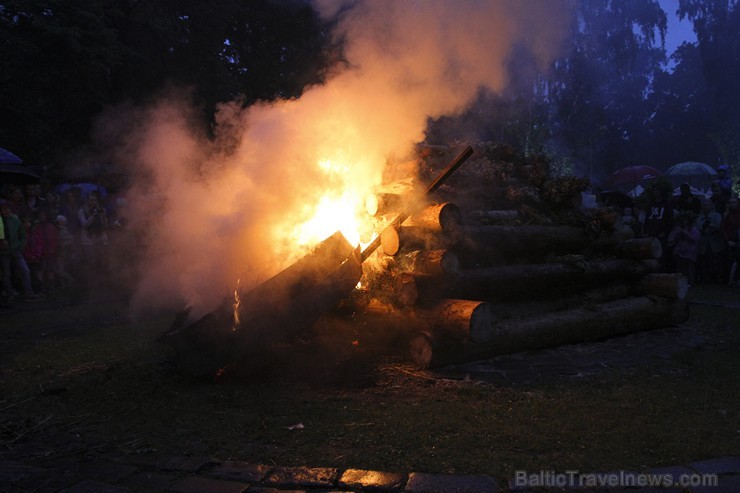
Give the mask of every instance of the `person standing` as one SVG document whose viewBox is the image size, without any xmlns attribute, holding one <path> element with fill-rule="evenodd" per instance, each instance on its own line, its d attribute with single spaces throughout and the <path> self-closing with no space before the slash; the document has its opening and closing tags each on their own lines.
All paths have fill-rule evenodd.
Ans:
<svg viewBox="0 0 740 493">
<path fill-rule="evenodd" d="M 3 199 L 0 203 L 0 214 L 2 215 L 5 225 L 5 232 L 8 243 L 11 268 L 10 270 L 14 269 L 20 276 L 25 301 L 34 301 L 42 298 L 33 291 L 30 276 L 30 271 L 23 256 L 23 251 L 27 240 L 25 233 L 25 229 L 23 224 L 16 214 L 11 213 L 11 204 Z M 5 291 L 10 293 L 10 299 L 12 302 L 14 295 L 11 273 L 3 271 L 3 287 Z"/>
<path fill-rule="evenodd" d="M 696 226 L 699 230 L 701 234 L 698 247 L 698 263 L 697 274 L 698 280 L 705 282 L 720 282 L 722 258 L 726 245 L 721 233 L 721 227 L 722 217 L 714 208 L 711 200 L 705 199 L 702 203 L 702 213 L 696 218 Z"/>
<path fill-rule="evenodd" d="M 5 233 L 4 219 L 0 213 L 0 280 L 2 281 L 0 284 L 0 306 L 8 306 L 12 301 L 12 290 L 7 290 L 5 280 L 7 275 L 10 280 L 11 264 L 9 248 L 9 243 Z M 0 206 L 5 199 L 0 198 Z"/>
<path fill-rule="evenodd" d="M 680 186 L 680 194 L 676 200 L 676 209 L 680 212 L 688 212 L 697 215 L 701 212 L 701 199 L 696 195 L 692 193 L 689 183 L 682 183 Z"/>
<path fill-rule="evenodd" d="M 672 250 L 672 254 L 676 265 L 676 271 L 685 275 L 688 279 L 689 285 L 694 285 L 696 277 L 696 266 L 700 233 L 695 224 L 695 216 L 690 212 L 681 212 L 677 218 L 676 224 L 669 236 L 667 241 Z"/>
<path fill-rule="evenodd" d="M 727 243 L 728 249 L 727 269 L 729 274 L 727 276 L 729 284 L 734 284 L 737 274 L 738 263 L 740 260 L 740 208 L 737 197 L 731 197 L 728 203 L 728 207 L 722 220 L 721 228 L 723 236 Z"/>
<path fill-rule="evenodd" d="M 95 192 L 90 192 L 85 202 L 78 212 L 78 219 L 80 226 L 80 241 L 82 252 L 82 269 L 86 287 L 90 288 L 96 279 L 103 280 L 97 276 L 106 276 L 104 262 L 107 243 L 107 231 L 108 225 L 107 214 L 100 201 L 99 195 Z"/>
<path fill-rule="evenodd" d="M 643 224 L 643 236 L 654 237 L 660 241 L 663 250 L 663 254 L 660 260 L 664 268 L 670 269 L 672 261 L 672 255 L 667 244 L 667 237 L 673 229 L 674 224 L 673 205 L 668 199 L 668 195 L 658 184 L 654 184 L 651 188 L 649 194 L 649 200 L 645 217 Z"/>
</svg>

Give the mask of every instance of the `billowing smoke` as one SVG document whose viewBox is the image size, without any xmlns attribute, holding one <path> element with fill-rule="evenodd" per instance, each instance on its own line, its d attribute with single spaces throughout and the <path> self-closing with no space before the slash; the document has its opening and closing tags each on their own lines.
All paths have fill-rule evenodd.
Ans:
<svg viewBox="0 0 740 493">
<path fill-rule="evenodd" d="M 568 1 L 542 0 L 376 0 L 345 2 L 317 0 L 314 7 L 327 19 L 335 16 L 338 36 L 344 41 L 346 63 L 325 85 L 309 87 L 299 99 L 241 108 L 238 103 L 225 103 L 218 109 L 216 139 L 209 139 L 192 124 L 191 110 L 173 94 L 145 109 L 120 110 L 101 119 L 100 136 L 119 135 L 120 160 L 135 167 L 140 180 L 129 193 L 133 219 L 141 225 L 143 245 L 135 302 L 151 304 L 190 304 L 203 313 L 236 287 L 237 279 L 245 287 L 261 282 L 298 258 L 309 247 L 342 227 L 343 215 L 359 204 L 372 186 L 379 184 L 388 158 L 409 155 L 415 143 L 423 140 L 427 119 L 462 111 L 482 86 L 498 92 L 507 85 L 507 61 L 513 46 L 527 49 L 543 70 L 557 53 L 569 24 Z M 308 221 L 323 212 L 329 221 Z"/>
</svg>

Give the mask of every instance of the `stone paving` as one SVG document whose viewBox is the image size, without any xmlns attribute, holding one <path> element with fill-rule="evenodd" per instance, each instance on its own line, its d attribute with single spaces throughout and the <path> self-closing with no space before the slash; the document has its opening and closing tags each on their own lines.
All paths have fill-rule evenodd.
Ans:
<svg viewBox="0 0 740 493">
<path fill-rule="evenodd" d="M 45 467 L 32 466 L 16 461 L 0 461 L 0 491 L 9 492 L 120 493 L 131 492 L 217 493 L 261 492 L 266 493 L 356 492 L 361 491 L 415 493 L 524 493 L 569 491 L 600 492 L 640 492 L 737 493 L 740 489 L 740 456 L 724 457 L 638 473 L 633 471 L 613 471 L 609 473 L 585 473 L 544 471 L 536 472 L 523 472 L 512 478 L 495 478 L 484 475 L 456 475 L 415 472 L 404 473 L 351 469 L 271 466 L 203 457 L 191 456 L 163 458 L 140 464 L 120 463 L 113 460 L 84 462 L 63 462 Z"/>
</svg>

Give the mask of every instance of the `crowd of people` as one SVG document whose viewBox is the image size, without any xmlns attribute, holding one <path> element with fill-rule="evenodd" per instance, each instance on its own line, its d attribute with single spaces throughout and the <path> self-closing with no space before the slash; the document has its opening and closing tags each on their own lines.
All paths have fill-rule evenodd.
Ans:
<svg viewBox="0 0 740 493">
<path fill-rule="evenodd" d="M 688 183 L 681 184 L 678 195 L 674 197 L 671 187 L 665 182 L 656 182 L 646 190 L 643 201 L 636 200 L 634 206 L 625 210 L 625 221 L 631 225 L 638 236 L 659 238 L 663 249 L 661 263 L 664 271 L 686 274 L 690 285 L 722 283 L 735 284 L 738 278 L 738 261 L 740 257 L 740 209 L 737 196 L 732 193 L 732 181 L 727 175 L 726 168 L 720 167 L 719 179 L 713 182 L 709 194 L 694 193 Z"/>
<path fill-rule="evenodd" d="M 0 289 L 0 304 L 7 307 L 20 299 L 27 302 L 39 300 L 58 290 L 72 288 L 79 292 L 95 288 L 98 282 L 109 280 L 108 265 L 109 247 L 126 225 L 126 202 L 124 198 L 109 194 L 101 187 L 91 190 L 70 186 L 62 191 L 48 182 L 20 185 L 2 185 L 0 190 L 0 271 L 2 278 Z"/>
</svg>

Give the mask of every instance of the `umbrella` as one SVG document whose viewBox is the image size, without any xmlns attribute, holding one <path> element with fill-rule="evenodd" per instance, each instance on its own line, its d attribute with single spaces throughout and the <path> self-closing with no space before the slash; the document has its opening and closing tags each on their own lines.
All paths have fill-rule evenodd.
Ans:
<svg viewBox="0 0 740 493">
<path fill-rule="evenodd" d="M 23 162 L 21 158 L 4 148 L 0 148 L 0 163 L 5 164 L 20 164 Z"/>
<path fill-rule="evenodd" d="M 32 170 L 19 164 L 7 163 L 0 163 L 0 184 L 8 184 L 21 185 L 29 183 L 35 183 L 40 180 L 40 176 Z"/>
<path fill-rule="evenodd" d="M 688 161 L 676 164 L 667 169 L 665 174 L 670 177 L 674 185 L 678 185 L 682 182 L 686 182 L 693 186 L 704 189 L 708 189 L 711 182 L 717 174 L 716 170 L 707 164 L 699 162 Z"/>
<path fill-rule="evenodd" d="M 698 177 L 703 176 L 712 176 L 717 174 L 717 171 L 712 167 L 704 163 L 689 161 L 687 162 L 683 162 L 672 166 L 666 170 L 665 174 L 669 176 L 694 176 Z"/>
<path fill-rule="evenodd" d="M 612 174 L 610 181 L 613 185 L 622 185 L 626 184 L 630 185 L 634 188 L 642 181 L 656 178 L 663 175 L 663 172 L 653 167 L 644 165 L 638 165 L 634 166 L 630 166 L 619 169 Z"/>
</svg>

